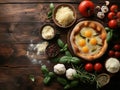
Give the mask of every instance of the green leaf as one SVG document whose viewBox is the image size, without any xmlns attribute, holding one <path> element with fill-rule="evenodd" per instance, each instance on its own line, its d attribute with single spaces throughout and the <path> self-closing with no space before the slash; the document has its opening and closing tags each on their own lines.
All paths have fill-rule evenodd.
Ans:
<svg viewBox="0 0 120 90">
<path fill-rule="evenodd" d="M 71 87 L 68 83 L 65 87 L 64 85 L 64 89 L 66 90 L 71 88 Z"/>
<path fill-rule="evenodd" d="M 52 78 L 56 75 L 52 72 L 48 72 L 50 73 L 48 75 Z"/>
<path fill-rule="evenodd" d="M 60 48 L 63 48 L 65 44 L 64 43 L 61 39 L 58 39 L 57 42 Z"/>
<path fill-rule="evenodd" d="M 33 82 L 35 81 L 35 79 L 34 75 L 29 75 L 29 79 Z"/>
<path fill-rule="evenodd" d="M 43 81 L 45 85 L 46 84 L 50 84 L 49 83 L 51 79 L 51 77 L 50 76 L 46 76 Z"/>
<path fill-rule="evenodd" d="M 46 66 L 44 65 L 42 65 L 41 68 L 42 73 L 45 75 L 47 75 L 49 72 Z"/>
<path fill-rule="evenodd" d="M 49 11 L 48 14 L 48 18 L 51 18 L 52 16 L 52 11 Z"/>
<path fill-rule="evenodd" d="M 50 3 L 50 10 L 52 11 L 54 8 L 54 4 L 52 3 Z"/>
<path fill-rule="evenodd" d="M 79 81 L 75 80 L 73 81 L 71 81 L 70 86 L 72 87 L 76 87 L 79 83 Z"/>
<path fill-rule="evenodd" d="M 76 64 L 80 63 L 80 59 L 76 57 L 72 57 L 70 61 L 72 62 L 70 63 Z"/>
<path fill-rule="evenodd" d="M 70 61 L 72 57 L 66 56 L 62 56 L 64 57 L 61 57 L 59 61 L 60 63 L 64 63 L 64 64 Z"/>
<path fill-rule="evenodd" d="M 65 86 L 65 84 L 66 86 L 68 82 L 67 81 L 65 78 L 57 77 L 58 84 L 59 82 L 60 84 Z"/>
<path fill-rule="evenodd" d="M 71 57 L 72 57 L 71 53 L 69 51 L 65 51 L 65 55 Z"/>
<path fill-rule="evenodd" d="M 110 30 L 107 34 L 107 42 L 108 42 L 112 39 L 113 33 L 112 29 L 111 32 Z"/>
</svg>

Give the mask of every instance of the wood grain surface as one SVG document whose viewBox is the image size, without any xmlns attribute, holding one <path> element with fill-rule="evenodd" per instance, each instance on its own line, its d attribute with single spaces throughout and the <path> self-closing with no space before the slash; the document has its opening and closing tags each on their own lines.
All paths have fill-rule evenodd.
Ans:
<svg viewBox="0 0 120 90">
<path fill-rule="evenodd" d="M 50 71 L 51 70 L 52 70 L 53 63 L 51 63 L 49 59 L 45 55 L 37 56 L 33 59 L 33 58 L 27 56 L 27 51 L 31 43 L 36 44 L 42 41 L 44 41 L 40 38 L 39 33 L 40 29 L 44 24 L 49 23 L 53 24 L 54 25 L 56 30 L 60 31 L 60 38 L 65 42 L 66 42 L 67 36 L 67 31 L 71 28 L 66 29 L 62 29 L 58 27 L 53 23 L 52 19 L 47 19 L 47 14 L 49 10 L 49 5 L 52 1 L 53 2 L 55 6 L 65 3 L 67 4 L 71 4 L 75 7 L 77 15 L 77 19 L 81 18 L 81 16 L 78 11 L 77 8 L 79 4 L 82 0 L 0 0 L 0 90 L 63 90 L 63 88 L 59 84 L 54 82 L 49 86 L 45 86 L 43 83 L 43 74 L 42 74 L 40 69 L 41 65 L 46 64 Z M 115 90 L 120 90 L 120 75 L 119 72 L 116 76 L 111 78 L 111 82 L 106 86 L 102 88 L 100 89 L 102 90 L 113 90 L 115 87 Z M 100 5 L 104 4 L 104 0 L 91 0 L 94 2 L 99 5 Z M 29 79 L 29 75 L 34 75 L 36 79 L 34 83 Z M 120 1 L 118 0 L 108 0 L 114 3 L 120 5 Z M 83 90 L 87 90 L 88 88 L 84 89 L 80 89 Z"/>
</svg>

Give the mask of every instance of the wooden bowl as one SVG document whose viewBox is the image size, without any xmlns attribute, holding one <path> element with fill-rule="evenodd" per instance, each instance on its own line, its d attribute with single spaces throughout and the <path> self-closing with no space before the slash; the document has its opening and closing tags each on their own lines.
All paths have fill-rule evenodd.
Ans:
<svg viewBox="0 0 120 90">
<path fill-rule="evenodd" d="M 57 5 L 59 6 L 55 7 L 53 14 L 53 20 L 56 25 L 62 28 L 68 28 L 72 26 L 76 21 L 77 16 L 76 13 L 75 9 L 72 5 L 66 4 L 60 4 L 62 5 Z M 73 12 L 74 16 L 74 20 L 69 24 L 65 26 L 61 25 L 56 19 L 56 14 L 59 8 L 60 9 L 62 7 L 69 7 Z M 64 18 L 64 13 L 63 16 Z"/>
<path fill-rule="evenodd" d="M 40 38 L 41 38 L 48 41 L 54 39 L 56 35 L 56 31 L 55 28 L 52 24 L 46 23 L 48 24 L 45 24 L 41 27 L 39 32 L 40 36 Z M 53 28 L 54 32 L 54 36 L 50 38 L 47 39 L 42 36 L 42 34 L 43 28 L 46 26 L 51 26 L 49 27 Z"/>
</svg>

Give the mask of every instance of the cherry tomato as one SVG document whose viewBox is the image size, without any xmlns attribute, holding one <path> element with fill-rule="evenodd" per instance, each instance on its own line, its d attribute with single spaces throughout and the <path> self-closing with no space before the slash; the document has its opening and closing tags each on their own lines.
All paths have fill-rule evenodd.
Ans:
<svg viewBox="0 0 120 90">
<path fill-rule="evenodd" d="M 117 20 L 113 19 L 108 22 L 108 26 L 111 28 L 116 28 L 117 26 Z"/>
<path fill-rule="evenodd" d="M 114 45 L 114 49 L 116 50 L 120 50 L 120 45 L 119 44 L 115 44 L 117 45 Z"/>
<path fill-rule="evenodd" d="M 94 11 L 94 8 L 95 6 L 93 2 L 89 0 L 84 0 L 86 1 L 83 1 L 79 4 L 78 9 L 82 16 L 83 15 L 84 17 L 88 17 L 92 15 L 93 15 Z"/>
<path fill-rule="evenodd" d="M 89 72 L 93 71 L 93 64 L 91 63 L 87 63 L 85 66 L 85 70 Z"/>
<path fill-rule="evenodd" d="M 94 68 L 95 71 L 100 72 L 101 71 L 103 67 L 101 63 L 97 62 L 99 63 L 95 63 Z"/>
<path fill-rule="evenodd" d="M 114 4 L 110 7 L 110 11 L 113 12 L 117 12 L 118 10 L 118 6 Z"/>
<path fill-rule="evenodd" d="M 120 11 L 116 13 L 118 14 L 116 15 L 118 19 L 119 18 L 120 20 Z"/>
<path fill-rule="evenodd" d="M 108 15 L 108 19 L 115 19 L 117 17 L 115 13 L 113 12 L 109 12 Z"/>
<path fill-rule="evenodd" d="M 118 58 L 120 57 L 120 52 L 116 51 L 115 53 L 115 57 Z"/>
<path fill-rule="evenodd" d="M 113 57 L 115 54 L 116 53 L 112 50 L 111 49 L 108 53 L 109 57 Z"/>
</svg>

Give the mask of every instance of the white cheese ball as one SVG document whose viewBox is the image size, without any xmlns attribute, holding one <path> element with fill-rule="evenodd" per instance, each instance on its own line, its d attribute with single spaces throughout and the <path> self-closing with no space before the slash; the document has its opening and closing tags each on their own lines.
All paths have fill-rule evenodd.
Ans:
<svg viewBox="0 0 120 90">
<path fill-rule="evenodd" d="M 75 69 L 70 68 L 66 70 L 66 75 L 67 79 L 71 80 L 75 79 L 74 78 L 73 74 L 74 75 L 77 73 Z"/>
<path fill-rule="evenodd" d="M 54 67 L 54 72 L 59 75 L 65 74 L 66 70 L 65 65 L 63 64 L 56 64 Z"/>
<path fill-rule="evenodd" d="M 105 66 L 106 70 L 111 73 L 117 73 L 120 69 L 120 63 L 118 59 L 114 58 L 110 58 L 106 61 Z"/>
</svg>

